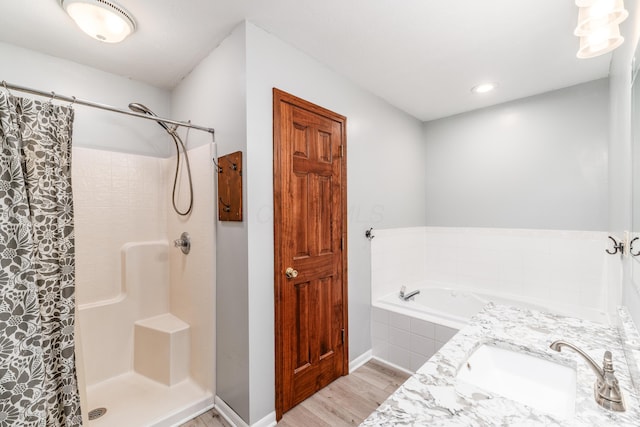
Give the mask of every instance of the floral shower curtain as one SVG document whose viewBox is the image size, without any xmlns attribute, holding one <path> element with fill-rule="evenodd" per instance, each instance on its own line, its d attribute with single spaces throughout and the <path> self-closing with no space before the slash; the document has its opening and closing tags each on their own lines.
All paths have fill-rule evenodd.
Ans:
<svg viewBox="0 0 640 427">
<path fill-rule="evenodd" d="M 73 112 L 71 108 L 14 96 L 0 91 L 0 366 L 0 426 L 80 426 L 82 423 L 75 367 L 74 338 L 75 282 L 73 211 L 71 184 L 71 141 Z"/>
</svg>

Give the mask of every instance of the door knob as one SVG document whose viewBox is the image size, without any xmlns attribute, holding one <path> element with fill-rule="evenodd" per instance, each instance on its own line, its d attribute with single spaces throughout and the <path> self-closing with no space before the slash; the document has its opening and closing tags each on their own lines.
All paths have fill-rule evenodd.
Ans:
<svg viewBox="0 0 640 427">
<path fill-rule="evenodd" d="M 286 277 L 289 278 L 296 278 L 298 275 L 298 271 L 292 268 L 293 267 L 288 267 L 285 272 Z"/>
</svg>

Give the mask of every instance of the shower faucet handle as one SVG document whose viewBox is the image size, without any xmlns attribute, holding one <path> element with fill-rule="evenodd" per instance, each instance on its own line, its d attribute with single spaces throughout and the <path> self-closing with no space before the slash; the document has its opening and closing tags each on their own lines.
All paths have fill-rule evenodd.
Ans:
<svg viewBox="0 0 640 427">
<path fill-rule="evenodd" d="M 180 248 L 184 255 L 189 254 L 191 246 L 191 240 L 189 235 L 187 232 L 183 232 L 180 237 L 180 239 L 178 239 L 174 240 L 174 247 Z"/>
</svg>

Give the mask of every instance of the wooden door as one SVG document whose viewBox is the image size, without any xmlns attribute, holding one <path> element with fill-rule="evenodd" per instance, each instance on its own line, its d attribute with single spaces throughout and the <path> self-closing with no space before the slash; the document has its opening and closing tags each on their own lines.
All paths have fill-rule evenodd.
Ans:
<svg viewBox="0 0 640 427">
<path fill-rule="evenodd" d="M 337 378 L 348 373 L 347 325 L 346 232 L 346 118 L 274 88 L 274 191 L 275 277 L 276 397 L 276 418 L 280 419 L 282 414 Z"/>
</svg>

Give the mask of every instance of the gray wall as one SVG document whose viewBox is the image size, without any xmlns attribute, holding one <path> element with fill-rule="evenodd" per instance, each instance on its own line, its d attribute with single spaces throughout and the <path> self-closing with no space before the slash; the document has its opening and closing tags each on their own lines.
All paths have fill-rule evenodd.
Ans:
<svg viewBox="0 0 640 427">
<path fill-rule="evenodd" d="M 631 148 L 632 144 L 631 125 L 632 110 L 631 105 L 631 63 L 640 33 L 640 8 L 636 2 L 627 2 L 626 6 L 630 13 L 629 18 L 621 26 L 622 33 L 626 40 L 622 46 L 614 52 L 610 70 L 611 112 L 611 134 L 609 150 L 609 174 L 610 186 L 609 207 L 610 215 L 609 230 L 613 235 L 622 236 L 623 231 L 632 229 L 631 215 L 632 211 L 631 194 L 632 187 L 631 158 Z M 622 262 L 621 271 L 614 271 L 612 275 L 614 280 L 622 272 L 622 303 L 627 306 L 636 324 L 640 327 L 640 294 L 633 283 L 631 273 L 631 261 L 627 256 Z"/>
<path fill-rule="evenodd" d="M 245 420 L 249 421 L 249 350 L 248 273 L 249 267 L 247 254 L 248 222 L 218 222 L 217 211 L 210 221 L 216 225 L 216 247 L 215 252 L 216 274 L 216 336 L 211 338 L 216 341 L 216 394 L 239 415 Z M 187 117 L 196 123 L 215 127 L 217 152 L 219 156 L 242 150 L 246 170 L 246 88 L 245 29 L 242 25 L 237 28 L 183 80 L 174 91 L 172 99 L 172 109 L 176 117 Z M 212 141 L 210 135 L 203 132 L 190 132 L 189 148 Z M 244 206 L 246 206 L 247 185 L 245 179 L 243 183 Z M 211 193 L 212 200 L 217 200 L 216 195 Z"/>
<path fill-rule="evenodd" d="M 523 228 L 573 230 L 606 230 L 608 226 L 607 197 L 607 153 L 609 116 L 608 80 L 603 79 L 479 110 L 425 123 L 424 135 L 427 151 L 424 167 L 426 171 L 427 224 L 433 226 Z"/>
<path fill-rule="evenodd" d="M 268 33 L 249 23 L 247 27 L 247 161 L 249 248 L 249 299 L 251 424 L 270 413 L 274 409 L 273 230 L 272 88 L 276 87 L 347 116 L 348 212 L 349 306 L 349 343 L 351 360 L 370 350 L 370 246 L 363 233 L 370 226 L 381 228 L 424 225 L 426 201 L 418 195 L 425 194 L 423 161 L 425 157 L 421 123 Z"/>
<path fill-rule="evenodd" d="M 370 246 L 363 233 L 369 227 L 387 228 L 424 225 L 426 201 L 416 195 L 425 193 L 423 160 L 425 156 L 421 123 L 249 22 L 237 27 L 230 36 L 194 69 L 174 93 L 175 113 L 189 112 L 190 119 L 214 126 L 219 155 L 242 149 L 244 156 L 244 192 L 245 220 L 241 223 L 217 223 L 217 276 L 216 333 L 217 347 L 217 395 L 250 425 L 272 415 L 275 409 L 273 221 L 272 88 L 276 87 L 347 116 L 349 302 L 350 360 L 370 351 Z M 190 147 L 205 142 L 192 137 Z"/>
<path fill-rule="evenodd" d="M 125 109 L 131 101 L 144 103 L 159 115 L 165 117 L 169 115 L 170 93 L 153 86 L 76 63 L 15 46 L 0 42 L 0 70 L 2 70 L 2 79 L 8 82 L 49 92 L 54 91 L 59 94 L 111 105 Z M 161 157 L 169 157 L 173 151 L 171 139 L 162 128 L 154 122 L 76 104 L 73 132 L 73 146 L 91 148 Z M 21 97 L 35 97 L 32 95 L 14 91 L 14 95 Z"/>
</svg>

